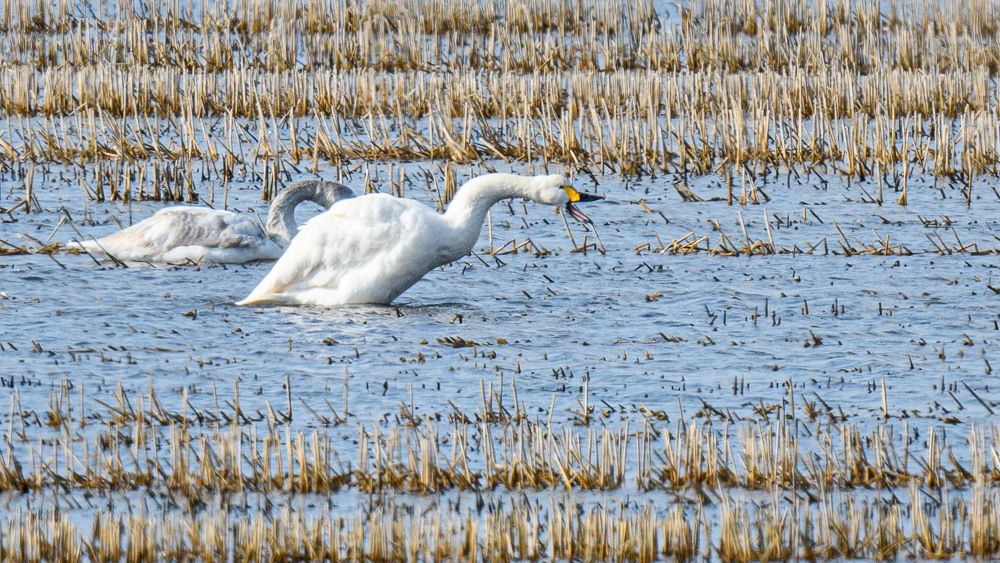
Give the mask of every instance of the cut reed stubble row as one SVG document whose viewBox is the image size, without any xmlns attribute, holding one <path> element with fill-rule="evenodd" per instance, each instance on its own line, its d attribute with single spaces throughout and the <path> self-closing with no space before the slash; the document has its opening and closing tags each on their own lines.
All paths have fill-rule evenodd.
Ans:
<svg viewBox="0 0 1000 563">
<path fill-rule="evenodd" d="M 596 23 L 604 33 L 625 32 L 632 28 L 650 29 L 657 27 L 658 19 L 649 0 L 628 5 L 600 0 L 547 1 L 531 0 L 507 0 L 497 3 L 468 0 L 376 0 L 359 4 L 345 0 L 302 0 L 292 3 L 275 0 L 242 0 L 237 3 L 225 4 L 196 0 L 188 3 L 174 0 L 150 4 L 57 1 L 49 3 L 32 0 L 11 0 L 0 14 L 0 31 L 39 34 L 77 34 L 81 28 L 121 34 L 128 26 L 136 24 L 146 33 L 173 35 L 186 32 L 206 33 L 211 31 L 247 36 L 263 33 L 273 29 L 276 22 L 289 23 L 305 33 L 326 35 L 357 31 L 366 24 L 378 24 L 391 29 L 413 24 L 418 32 L 440 34 L 454 32 L 468 34 L 486 33 L 496 24 L 514 32 L 536 32 L 554 29 L 571 31 Z"/>
<path fill-rule="evenodd" d="M 196 116 L 256 118 L 261 115 L 322 116 L 361 120 L 369 116 L 396 115 L 420 119 L 435 111 L 440 118 L 458 118 L 470 113 L 486 118 L 561 116 L 566 111 L 574 121 L 594 110 L 610 113 L 607 108 L 621 107 L 624 116 L 657 120 L 702 114 L 728 120 L 725 113 L 738 112 L 748 124 L 765 119 L 806 119 L 817 116 L 827 120 L 884 115 L 894 120 L 906 117 L 920 121 L 943 117 L 956 118 L 977 113 L 998 114 L 991 73 L 983 70 L 937 73 L 895 71 L 863 76 L 849 69 L 827 69 L 814 73 L 695 71 L 679 74 L 638 70 L 607 73 L 577 70 L 517 73 L 495 71 L 457 74 L 411 70 L 391 72 L 369 69 L 319 70 L 306 73 L 241 68 L 209 73 L 174 68 L 124 67 L 103 62 L 74 69 L 59 68 L 40 71 L 34 66 L 0 67 L 0 110 L 10 116 L 68 116 L 83 110 L 114 117 L 186 118 Z"/>
<path fill-rule="evenodd" d="M 296 510 L 289 506 L 253 514 L 223 508 L 201 511 L 156 511 L 130 506 L 126 513 L 99 507 L 92 518 L 92 529 L 43 501 L 33 508 L 15 508 L 0 519 L 0 559 L 14 563 L 100 561 L 153 562 L 167 560 L 250 561 L 320 560 L 325 561 L 510 561 L 550 559 L 647 563 L 665 558 L 681 561 L 718 558 L 728 562 L 800 559 L 812 560 L 991 557 L 1000 556 L 1000 490 L 977 484 L 967 498 L 946 493 L 939 500 L 926 501 L 915 487 L 899 496 L 821 494 L 816 502 L 775 495 L 764 501 L 722 490 L 709 492 L 720 497 L 719 519 L 711 518 L 700 500 L 663 506 L 662 502 L 602 502 L 591 506 L 568 497 L 545 500 L 489 494 L 476 510 L 445 502 L 412 503 L 387 498 L 368 506 L 334 513 L 329 509 Z"/>
<path fill-rule="evenodd" d="M 12 400 L 3 455 L 0 459 L 0 490 L 149 490 L 197 499 L 206 493 L 331 493 L 347 489 L 375 492 L 394 490 L 427 493 L 453 489 L 479 491 L 509 489 L 623 490 L 632 484 L 638 490 L 685 490 L 695 487 L 820 491 L 865 488 L 895 488 L 916 484 L 929 490 L 1000 482 L 1000 426 L 972 429 L 966 441 L 943 444 L 932 424 L 924 431 L 926 446 L 911 448 L 909 425 L 900 432 L 891 425 L 880 425 L 868 435 L 842 421 L 819 422 L 814 408 L 801 425 L 781 418 L 739 424 L 677 423 L 673 431 L 648 421 L 635 431 L 628 427 L 579 430 L 572 426 L 503 415 L 496 404 L 485 399 L 480 410 L 470 416 L 455 410 L 445 430 L 429 416 L 420 419 L 401 405 L 401 417 L 411 422 L 382 432 L 377 425 L 361 427 L 351 453 L 323 431 L 293 431 L 273 409 L 254 415 L 241 409 L 237 398 L 231 412 L 166 411 L 155 392 L 130 398 L 119 388 L 103 411 L 74 412 L 67 385 L 51 393 L 45 412 L 24 411 Z M 38 445 L 27 437 L 31 433 L 55 431 Z"/>
<path fill-rule="evenodd" d="M 381 431 L 379 425 L 360 426 L 357 443 L 316 430 L 304 433 L 290 428 L 291 398 L 285 414 L 272 408 L 254 413 L 239 401 L 238 387 L 225 409 L 197 410 L 182 390 L 179 411 L 169 410 L 156 392 L 129 394 L 119 385 L 108 400 L 89 401 L 79 386 L 79 404 L 66 382 L 51 393 L 43 412 L 24 409 L 14 391 L 0 463 L 0 494 L 13 495 L 12 516 L 0 520 L 0 558 L 12 561 L 156 561 L 166 558 L 388 560 L 413 559 L 508 560 L 550 557 L 580 560 L 652 561 L 664 556 L 684 560 L 716 556 L 728 562 L 801 557 L 806 559 L 1000 556 L 1000 426 L 972 429 L 967 440 L 946 441 L 933 425 L 924 426 L 921 446 L 910 426 L 877 425 L 870 433 L 843 421 L 815 422 L 818 406 L 806 402 L 807 419 L 796 420 L 781 404 L 762 410 L 759 419 L 733 424 L 699 419 L 713 416 L 709 404 L 691 420 L 666 425 L 644 405 L 636 411 L 649 416 L 639 429 L 579 427 L 570 422 L 532 421 L 517 398 L 508 409 L 492 393 L 475 412 L 414 416 L 413 405 L 400 405 L 400 416 L 409 422 Z M 128 512 L 98 509 L 82 520 L 48 504 L 54 501 L 73 507 L 80 496 L 130 506 Z M 325 505 L 331 494 L 371 494 L 372 505 L 333 513 L 330 508 L 292 509 L 295 503 Z M 636 502 L 589 502 L 589 490 L 627 492 Z M 245 514 L 248 498 L 267 508 L 278 498 L 282 507 Z M 305 404 L 321 424 L 344 424 L 342 417 L 333 422 Z M 566 497 L 536 494 L 551 488 L 573 492 Z M 475 491 L 477 500 L 461 501 L 461 491 Z M 148 512 L 150 498 L 160 509 Z"/>
<path fill-rule="evenodd" d="M 143 88 L 116 88 L 131 79 L 113 69 L 105 68 L 107 82 L 95 81 L 92 97 L 86 105 L 106 108 L 67 114 L 24 108 L 24 113 L 47 113 L 37 118 L 8 117 L 9 137 L 0 137 L 0 154 L 12 161 L 48 161 L 84 164 L 100 160 L 203 160 L 228 166 L 276 159 L 342 162 L 353 159 L 543 160 L 599 172 L 639 173 L 736 171 L 780 168 L 803 171 L 834 172 L 860 178 L 883 176 L 902 191 L 899 201 L 905 204 L 908 178 L 921 171 L 969 182 L 984 174 L 996 174 L 1000 155 L 1000 115 L 990 94 L 989 75 L 917 77 L 900 74 L 864 80 L 857 91 L 840 91 L 833 99 L 825 88 L 803 76 L 758 75 L 744 79 L 719 73 L 666 76 L 640 72 L 611 76 L 590 73 L 526 75 L 480 75 L 445 83 L 440 75 L 353 72 L 315 83 L 287 74 L 267 74 L 254 78 L 199 82 L 181 89 L 174 81 L 184 75 L 171 71 L 145 74 Z M 19 91 L 0 71 L 0 98 L 14 103 Z M 41 91 L 16 103 L 48 103 Z M 951 99 L 965 99 L 968 104 L 957 114 Z M 69 81 L 61 100 L 74 104 Z M 212 91 L 226 93 L 223 102 L 213 101 Z M 178 110 L 158 117 L 157 107 Z M 888 109 L 869 114 L 867 104 Z"/>
<path fill-rule="evenodd" d="M 1000 49 L 997 45 L 997 6 L 985 0 L 858 2 L 848 0 L 775 2 L 702 0 L 680 9 L 682 17 L 674 19 L 676 7 L 657 14 L 653 2 L 623 3 L 598 0 L 511 0 L 498 5 L 472 1 L 452 3 L 435 0 L 376 1 L 358 5 L 342 1 L 312 0 L 291 4 L 270 0 L 248 0 L 233 4 L 163 2 L 138 8 L 123 3 L 113 10 L 60 3 L 53 9 L 32 0 L 14 0 L 0 15 L 0 50 L 10 53 L 9 61 L 39 67 L 85 66 L 99 60 L 127 66 L 167 66 L 214 71 L 230 68 L 306 69 L 367 67 L 388 70 L 418 69 L 531 71 L 580 69 L 609 70 L 630 69 L 667 70 L 818 70 L 835 67 L 870 73 L 899 69 L 931 72 L 1000 69 Z"/>
</svg>

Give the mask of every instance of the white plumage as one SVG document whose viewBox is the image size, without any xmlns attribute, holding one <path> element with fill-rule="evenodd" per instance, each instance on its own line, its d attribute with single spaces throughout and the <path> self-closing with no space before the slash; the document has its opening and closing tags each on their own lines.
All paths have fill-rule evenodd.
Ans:
<svg viewBox="0 0 1000 563">
<path fill-rule="evenodd" d="M 294 209 L 301 201 L 310 200 L 325 208 L 342 199 L 355 197 L 351 190 L 338 183 L 313 180 L 296 182 L 283 190 L 272 200 L 266 228 L 254 217 L 228 211 L 197 207 L 175 206 L 162 209 L 150 217 L 130 227 L 100 239 L 66 244 L 67 249 L 84 250 L 96 256 L 106 258 L 108 254 L 122 261 L 177 263 L 187 262 L 238 263 L 259 260 L 273 260 L 279 258 L 295 233 Z"/>
<path fill-rule="evenodd" d="M 304 225 L 286 251 L 256 288 L 240 304 L 311 304 L 328 306 L 352 303 L 389 303 L 431 270 L 466 255 L 474 247 L 489 208 L 500 199 L 519 197 L 552 205 L 565 205 L 569 214 L 586 221 L 590 220 L 573 206 L 573 202 L 594 200 L 600 197 L 580 193 L 566 185 L 566 178 L 560 175 L 527 177 L 510 174 L 489 174 L 471 180 L 459 190 L 445 213 L 441 214 L 418 202 L 382 194 L 371 194 L 339 202 Z"/>
</svg>

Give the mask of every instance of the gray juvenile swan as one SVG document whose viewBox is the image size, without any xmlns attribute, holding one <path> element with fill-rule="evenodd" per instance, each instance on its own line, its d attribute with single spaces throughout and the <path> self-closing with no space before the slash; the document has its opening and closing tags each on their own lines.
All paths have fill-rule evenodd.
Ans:
<svg viewBox="0 0 1000 563">
<path fill-rule="evenodd" d="M 489 174 L 472 179 L 459 190 L 444 215 L 416 201 L 377 193 L 339 202 L 306 223 L 264 279 L 239 305 L 273 304 L 311 304 L 328 306 L 355 303 L 389 303 L 433 269 L 463 257 L 471 251 L 478 238 L 490 206 L 503 199 L 518 197 L 562 207 L 578 220 L 591 221 L 572 204 L 602 199 L 598 196 L 578 192 L 560 175 L 526 177 L 512 174 Z"/>
<path fill-rule="evenodd" d="M 66 244 L 67 249 L 84 250 L 98 257 L 105 257 L 109 254 L 122 261 L 145 262 L 181 263 L 189 261 L 211 263 L 238 263 L 279 258 L 296 232 L 294 209 L 301 202 L 309 200 L 327 209 L 338 201 L 355 197 L 353 191 L 339 183 L 316 180 L 306 180 L 294 183 L 279 192 L 270 205 L 266 227 L 262 228 L 259 221 L 249 215 L 200 207 L 175 206 L 162 209 L 150 217 L 132 226 L 100 239 Z"/>
</svg>

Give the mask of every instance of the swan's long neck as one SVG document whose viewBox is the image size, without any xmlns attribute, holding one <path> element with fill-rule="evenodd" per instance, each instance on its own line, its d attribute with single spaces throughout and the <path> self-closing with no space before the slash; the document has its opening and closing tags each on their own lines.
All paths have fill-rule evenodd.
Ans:
<svg viewBox="0 0 1000 563">
<path fill-rule="evenodd" d="M 330 207 L 336 200 L 354 196 L 352 191 L 339 184 L 320 180 L 305 180 L 291 185 L 278 193 L 272 201 L 269 212 L 266 228 L 268 236 L 273 240 L 283 246 L 287 246 L 296 233 L 297 227 L 294 216 L 294 210 L 299 203 L 308 200 L 312 201 L 325 208 Z"/>
<path fill-rule="evenodd" d="M 478 178 L 471 180 L 458 191 L 444 215 L 445 219 L 456 232 L 455 253 L 460 257 L 468 253 L 473 247 L 480 233 L 488 211 L 494 204 L 503 199 L 523 197 L 531 199 L 535 192 L 530 179 L 513 175 L 497 174 Z"/>
</svg>

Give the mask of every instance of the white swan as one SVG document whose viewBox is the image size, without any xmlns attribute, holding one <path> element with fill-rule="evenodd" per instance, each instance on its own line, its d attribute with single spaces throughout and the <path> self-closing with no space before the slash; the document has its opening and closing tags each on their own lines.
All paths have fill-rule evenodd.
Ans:
<svg viewBox="0 0 1000 563">
<path fill-rule="evenodd" d="M 278 193 L 271 203 L 266 228 L 255 217 L 223 210 L 195 207 L 175 206 L 162 209 L 150 217 L 132 226 L 98 240 L 68 243 L 65 248 L 85 251 L 105 259 L 109 253 L 119 260 L 131 262 L 150 262 L 181 263 L 189 261 L 215 263 L 239 263 L 251 261 L 277 259 L 290 242 L 296 230 L 293 210 L 301 201 L 310 200 L 326 208 L 340 200 L 354 197 L 353 191 L 338 183 L 315 180 L 305 180 L 290 185 Z"/>
<path fill-rule="evenodd" d="M 478 238 L 488 210 L 499 200 L 518 197 L 552 205 L 564 205 L 570 214 L 583 221 L 590 221 L 572 203 L 602 199 L 598 196 L 576 192 L 562 175 L 525 177 L 512 174 L 488 174 L 471 180 L 458 191 L 445 213 L 441 214 L 418 202 L 375 193 L 339 202 L 304 225 L 287 250 L 257 287 L 237 305 L 276 304 L 310 304 L 328 306 L 355 303 L 388 304 L 433 269 L 463 257 L 471 251 Z"/>
</svg>

